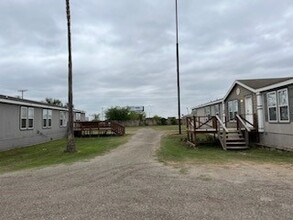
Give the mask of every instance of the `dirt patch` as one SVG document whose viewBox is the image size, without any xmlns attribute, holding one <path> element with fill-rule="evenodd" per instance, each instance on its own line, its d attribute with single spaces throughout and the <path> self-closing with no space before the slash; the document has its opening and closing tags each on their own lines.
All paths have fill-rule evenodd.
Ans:
<svg viewBox="0 0 293 220">
<path fill-rule="evenodd" d="M 293 180 L 293 164 L 285 164 L 265 163 L 263 164 L 251 162 L 233 162 L 222 164 L 199 164 L 179 163 L 173 162 L 168 164 L 180 170 L 185 170 L 181 173 L 201 179 L 206 179 L 223 180 L 236 183 L 259 180 L 266 181 L 274 181 L 292 184 Z"/>
<path fill-rule="evenodd" d="M 216 180 L 223 180 L 236 183 L 242 183 L 254 180 L 271 181 L 276 182 L 281 182 L 285 183 L 292 184 L 293 180 L 293 165 L 271 164 L 265 163 L 267 164 L 262 164 L 250 162 L 243 162 L 239 163 L 231 163 L 223 165 L 217 165 L 213 164 L 205 165 L 185 165 L 184 167 L 188 170 L 187 172 L 189 175 L 199 177 L 204 175 Z"/>
</svg>

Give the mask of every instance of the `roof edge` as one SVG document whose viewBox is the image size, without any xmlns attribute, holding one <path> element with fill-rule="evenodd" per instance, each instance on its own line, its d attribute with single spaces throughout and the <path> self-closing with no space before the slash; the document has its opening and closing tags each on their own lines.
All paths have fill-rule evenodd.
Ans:
<svg viewBox="0 0 293 220">
<path fill-rule="evenodd" d="M 242 83 L 237 80 L 236 80 L 229 89 L 225 96 L 224 95 L 223 101 L 225 101 L 229 95 L 230 93 L 233 89 L 236 84 L 237 84 L 243 87 L 252 92 L 256 93 L 257 91 L 254 89 Z"/>
<path fill-rule="evenodd" d="M 45 103 L 38 102 L 34 101 L 30 102 L 30 100 L 27 100 L 23 101 L 19 99 L 20 100 L 16 100 L 6 99 L 0 98 L 0 103 L 8 104 L 19 105 L 35 107 L 47 109 L 50 109 L 64 111 L 68 111 L 68 108 L 59 106 L 49 105 L 48 105 Z M 75 109 L 73 110 L 76 112 L 84 113 L 86 112 L 81 110 Z M 10 97 L 8 96 L 7 96 L 8 98 Z"/>
<path fill-rule="evenodd" d="M 215 100 L 210 102 L 198 105 L 192 108 L 193 109 L 204 107 L 216 104 L 221 103 L 223 102 L 223 98 L 221 99 Z"/>
<path fill-rule="evenodd" d="M 264 87 L 261 88 L 256 90 L 256 92 L 261 92 L 273 89 L 284 86 L 291 84 L 293 84 L 293 79 L 288 79 L 288 80 L 274 84 Z"/>
</svg>

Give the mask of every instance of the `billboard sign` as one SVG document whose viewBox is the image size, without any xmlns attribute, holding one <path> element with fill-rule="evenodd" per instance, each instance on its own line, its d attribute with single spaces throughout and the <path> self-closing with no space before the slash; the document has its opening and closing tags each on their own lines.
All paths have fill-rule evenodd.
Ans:
<svg viewBox="0 0 293 220">
<path fill-rule="evenodd" d="M 144 106 L 128 106 L 129 110 L 134 112 L 138 112 L 139 113 L 144 112 Z"/>
</svg>

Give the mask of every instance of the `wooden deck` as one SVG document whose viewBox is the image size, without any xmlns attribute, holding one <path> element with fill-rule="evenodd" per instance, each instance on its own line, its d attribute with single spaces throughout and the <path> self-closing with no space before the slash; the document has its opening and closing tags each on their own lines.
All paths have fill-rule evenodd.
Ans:
<svg viewBox="0 0 293 220">
<path fill-rule="evenodd" d="M 196 128 L 196 132 L 201 133 L 215 133 L 218 131 L 214 128 L 198 128 L 197 130 Z M 195 131 L 193 130 L 195 129 L 192 129 L 187 131 L 192 132 Z"/>
<path fill-rule="evenodd" d="M 84 121 L 82 122 L 74 122 L 74 132 L 75 136 L 80 136 L 78 137 L 87 136 L 101 136 L 112 135 L 123 136 L 125 133 L 125 127 L 120 124 L 116 122 L 110 121 Z"/>
<path fill-rule="evenodd" d="M 212 116 L 208 117 L 204 116 L 198 116 L 188 117 L 186 122 L 187 128 L 187 140 L 188 144 L 194 147 L 198 146 L 198 140 L 197 136 L 202 133 L 207 134 L 212 134 L 215 138 L 219 139 L 220 142 L 224 150 L 231 149 L 247 149 L 249 146 L 249 142 L 250 136 L 254 135 L 254 136 L 258 137 L 257 129 L 256 125 L 249 122 L 242 116 L 237 114 L 235 120 L 235 127 L 229 128 L 226 127 L 227 122 L 223 122 L 218 116 Z"/>
</svg>

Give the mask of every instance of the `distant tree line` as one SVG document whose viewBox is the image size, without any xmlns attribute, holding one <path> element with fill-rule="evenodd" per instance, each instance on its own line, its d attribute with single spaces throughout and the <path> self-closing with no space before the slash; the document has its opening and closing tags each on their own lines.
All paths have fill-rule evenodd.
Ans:
<svg viewBox="0 0 293 220">
<path fill-rule="evenodd" d="M 106 120 L 122 121 L 137 120 L 141 121 L 145 121 L 146 117 L 146 114 L 143 112 L 139 112 L 131 111 L 130 108 L 126 107 L 121 107 L 115 106 L 117 107 L 112 107 L 106 110 L 105 114 Z M 153 119 L 156 123 L 154 124 L 161 125 L 168 125 L 166 124 L 176 125 L 177 123 L 177 121 L 175 117 L 168 118 L 161 117 L 157 115 L 156 114 L 153 118 Z M 94 119 L 92 120 L 99 120 L 99 114 L 94 114 Z"/>
<path fill-rule="evenodd" d="M 146 116 L 144 112 L 135 112 L 130 110 L 130 108 L 126 107 L 121 107 L 115 106 L 117 107 L 112 107 L 106 110 L 105 115 L 106 119 L 109 120 L 123 121 L 134 120 L 144 120 Z"/>
<path fill-rule="evenodd" d="M 153 118 L 156 122 L 157 125 L 167 125 L 167 122 L 169 120 L 163 117 L 161 117 L 157 115 L 156 114 Z M 170 117 L 172 118 L 169 118 L 171 125 L 176 125 L 177 123 L 177 121 L 175 117 Z"/>
</svg>

